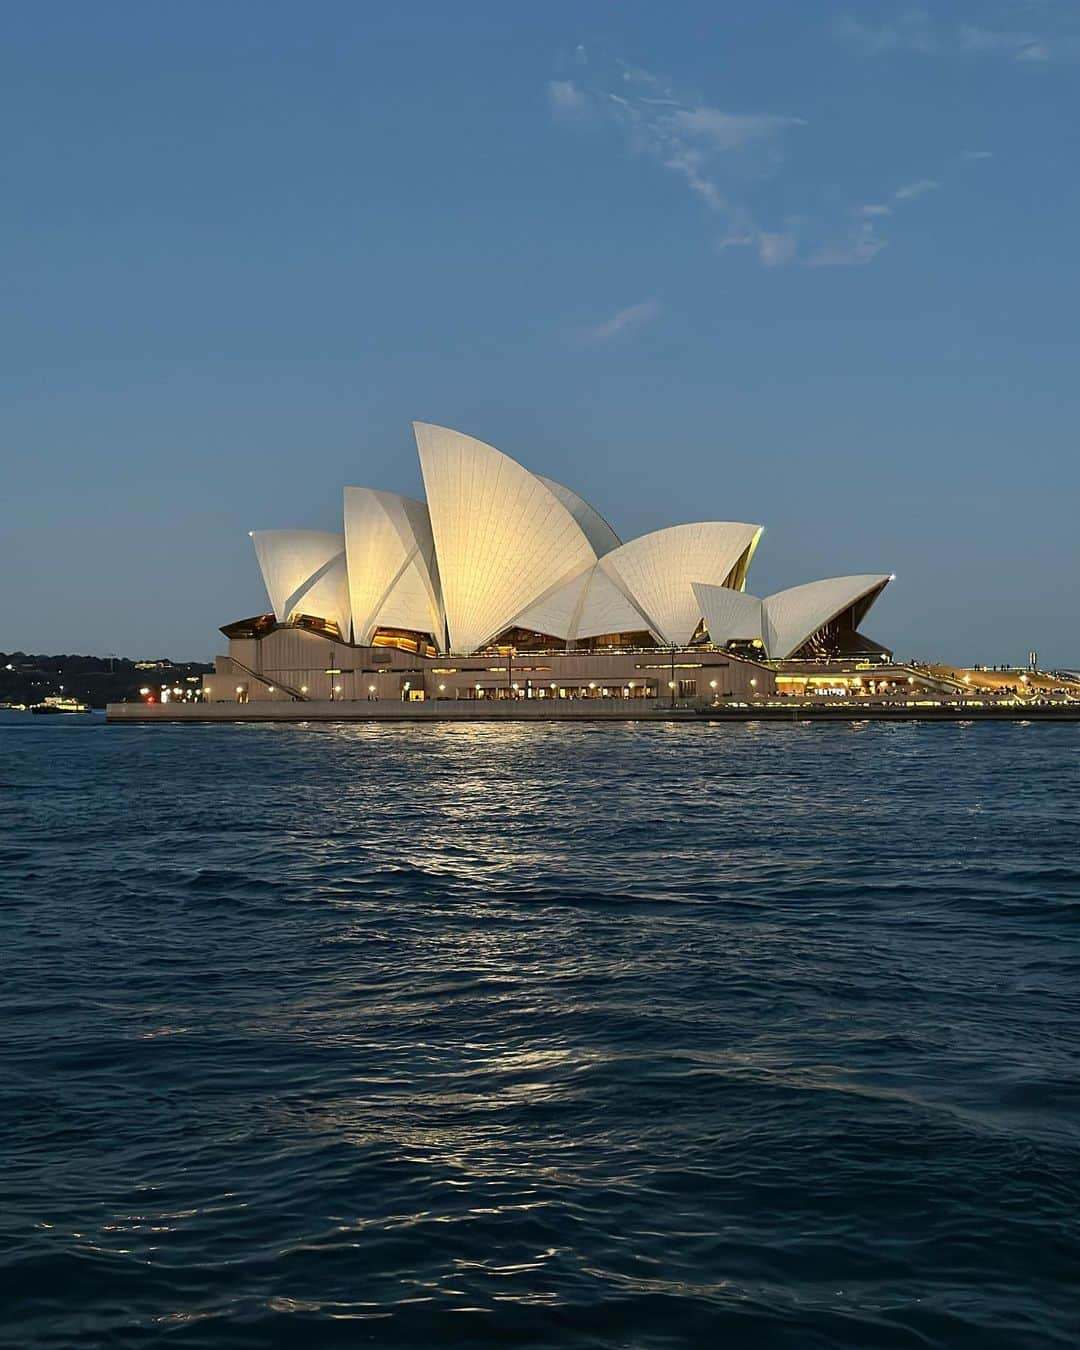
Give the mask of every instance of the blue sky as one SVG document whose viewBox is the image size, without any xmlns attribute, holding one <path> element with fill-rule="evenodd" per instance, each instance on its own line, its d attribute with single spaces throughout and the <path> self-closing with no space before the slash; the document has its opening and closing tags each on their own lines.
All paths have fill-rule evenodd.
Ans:
<svg viewBox="0 0 1080 1350">
<path fill-rule="evenodd" d="M 331 3 L 129 4 L 9 6 L 0 61 L 4 161 L 0 549 L 0 648 L 199 658 L 223 647 L 216 626 L 265 607 L 247 530 L 288 525 L 338 529 L 343 483 L 420 493 L 410 420 L 437 421 L 472 433 L 584 493 L 624 535 L 699 518 L 750 520 L 767 526 L 750 578 L 757 594 L 839 572 L 897 572 L 867 628 L 903 655 L 989 662 L 1024 659 L 1033 645 L 1048 664 L 1078 664 L 1077 268 L 1080 6 L 1068 0 L 996 0 L 948 5 L 755 3 Z"/>
</svg>

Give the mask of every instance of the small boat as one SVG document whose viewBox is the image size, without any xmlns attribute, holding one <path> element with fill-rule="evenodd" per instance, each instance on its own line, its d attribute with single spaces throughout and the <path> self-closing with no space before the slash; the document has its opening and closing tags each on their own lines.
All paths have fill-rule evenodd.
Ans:
<svg viewBox="0 0 1080 1350">
<path fill-rule="evenodd" d="M 56 696 L 47 696 L 41 703 L 31 706 L 30 713 L 37 715 L 52 715 L 70 713 L 89 713 L 90 705 L 72 697 Z"/>
</svg>

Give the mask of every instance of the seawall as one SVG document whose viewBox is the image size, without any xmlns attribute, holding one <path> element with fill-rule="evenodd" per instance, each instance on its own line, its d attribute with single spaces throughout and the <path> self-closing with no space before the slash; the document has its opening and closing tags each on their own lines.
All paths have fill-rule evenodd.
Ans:
<svg viewBox="0 0 1080 1350">
<path fill-rule="evenodd" d="M 114 724 L 180 723 L 331 722 L 393 721 L 398 722 L 566 722 L 570 721 L 715 722 L 777 721 L 784 722 L 836 721 L 1080 721 L 1080 701 L 1032 706 L 1015 704 L 968 706 L 957 703 L 938 704 L 870 703 L 767 705 L 721 708 L 672 708 L 654 705 L 636 706 L 626 699 L 590 700 L 445 700 L 413 704 L 396 701 L 262 701 L 247 703 L 109 704 L 106 719 Z"/>
</svg>

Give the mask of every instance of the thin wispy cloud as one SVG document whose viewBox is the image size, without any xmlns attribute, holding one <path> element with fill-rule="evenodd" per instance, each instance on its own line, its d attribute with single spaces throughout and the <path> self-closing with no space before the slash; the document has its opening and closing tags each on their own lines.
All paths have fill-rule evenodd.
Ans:
<svg viewBox="0 0 1080 1350">
<path fill-rule="evenodd" d="M 1020 62 L 1039 63 L 1048 62 L 1053 59 L 1053 52 L 1049 43 L 1042 41 L 1036 41 L 1023 46 L 1015 53 L 1015 59 Z"/>
<path fill-rule="evenodd" d="M 872 217 L 862 214 L 857 209 L 852 215 L 846 236 L 821 246 L 809 256 L 808 265 L 812 267 L 863 266 L 871 262 L 888 244 L 888 240 L 882 237 Z"/>
<path fill-rule="evenodd" d="M 838 219 L 833 211 L 825 219 L 811 211 L 789 211 L 778 221 L 761 220 L 751 201 L 755 186 L 781 173 L 789 146 L 795 145 L 808 123 L 794 112 L 732 110 L 718 106 L 677 88 L 670 80 L 621 60 L 596 72 L 580 47 L 575 54 L 573 76 L 550 81 L 547 92 L 554 117 L 617 128 L 629 153 L 650 161 L 678 181 L 722 225 L 712 244 L 719 255 L 746 249 L 767 270 L 794 264 L 817 266 L 866 265 L 888 244 L 881 227 L 898 206 L 914 202 L 940 185 L 928 177 L 903 185 L 884 200 L 853 206 Z M 640 307 L 634 305 L 591 331 L 593 340 L 604 341 L 634 319 Z"/>
<path fill-rule="evenodd" d="M 982 22 L 960 22 L 943 8 L 913 7 L 902 11 L 888 20 L 873 22 L 847 11 L 832 20 L 833 35 L 868 55 L 913 54 L 928 56 L 992 57 L 1030 66 L 1039 66 L 1058 59 L 1065 60 L 1080 56 L 1080 32 L 1076 32 L 1077 11 L 1038 5 L 1045 27 L 1040 31 L 1010 24 L 1010 20 L 1030 20 L 1033 6 L 1026 3 L 1003 3 L 981 10 Z M 986 22 L 987 17 L 998 22 Z"/>
<path fill-rule="evenodd" d="M 742 190 L 745 181 L 774 173 L 783 159 L 782 142 L 788 133 L 805 125 L 801 117 L 773 112 L 723 109 L 676 89 L 662 77 L 619 59 L 607 74 L 552 81 L 548 90 L 553 112 L 591 117 L 618 128 L 630 153 L 648 159 L 673 176 L 714 215 L 724 222 L 724 232 L 717 242 L 718 248 L 750 247 L 766 267 L 790 260 L 794 250 L 786 232 L 763 228 L 744 199 Z M 577 65 L 586 63 L 583 53 L 578 53 Z"/>
<path fill-rule="evenodd" d="M 962 158 L 969 161 L 979 161 L 993 158 L 993 152 L 985 150 L 970 149 L 962 152 Z"/>
<path fill-rule="evenodd" d="M 929 179 L 921 179 L 898 188 L 893 195 L 893 201 L 897 203 L 913 201 L 938 188 L 940 184 L 935 180 Z"/>
<path fill-rule="evenodd" d="M 548 96 L 550 105 L 554 113 L 571 116 L 583 112 L 587 105 L 584 95 L 571 80 L 551 80 L 548 85 Z"/>
<path fill-rule="evenodd" d="M 972 53 L 1003 54 L 1018 61 L 1037 62 L 1050 61 L 1052 53 L 1051 44 L 1047 37 L 1028 32 L 1016 32 L 992 29 L 976 25 L 962 25 L 957 33 L 961 51 Z"/>
<path fill-rule="evenodd" d="M 879 54 L 889 52 L 915 52 L 929 55 L 939 50 L 939 40 L 929 13 L 924 9 L 908 9 L 887 22 L 877 23 L 867 22 L 853 14 L 842 14 L 833 19 L 833 31 L 838 38 L 851 42 L 870 54 Z"/>
<path fill-rule="evenodd" d="M 870 263 L 890 242 L 881 234 L 881 223 L 894 215 L 896 210 L 920 199 L 940 186 L 936 180 L 920 179 L 897 188 L 886 200 L 861 204 L 850 210 L 846 233 L 842 237 L 825 242 L 813 251 L 807 261 L 812 267 L 863 266 Z"/>
<path fill-rule="evenodd" d="M 622 336 L 627 336 L 642 329 L 658 318 L 662 311 L 661 303 L 655 299 L 649 299 L 622 308 L 600 322 L 583 329 L 580 336 L 590 343 L 605 343 Z"/>
</svg>

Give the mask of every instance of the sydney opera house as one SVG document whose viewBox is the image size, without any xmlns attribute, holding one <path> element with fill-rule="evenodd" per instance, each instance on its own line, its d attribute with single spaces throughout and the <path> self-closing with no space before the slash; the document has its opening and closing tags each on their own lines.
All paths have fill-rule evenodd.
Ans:
<svg viewBox="0 0 1080 1350">
<path fill-rule="evenodd" d="M 691 705 L 772 692 L 792 664 L 888 660 L 889 651 L 859 632 L 867 612 L 892 578 L 884 574 L 846 576 L 797 585 L 764 598 L 747 593 L 747 575 L 763 530 L 760 524 L 713 520 L 674 525 L 623 542 L 602 515 L 570 488 L 530 471 L 504 453 L 470 436 L 438 426 L 417 422 L 415 432 L 426 501 L 359 486 L 344 488 L 343 533 L 295 529 L 255 530 L 252 536 L 270 611 L 223 627 L 230 648 L 204 683 L 204 698 L 214 701 L 277 699 L 402 700 L 517 698 L 676 700 Z"/>
</svg>

